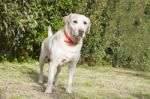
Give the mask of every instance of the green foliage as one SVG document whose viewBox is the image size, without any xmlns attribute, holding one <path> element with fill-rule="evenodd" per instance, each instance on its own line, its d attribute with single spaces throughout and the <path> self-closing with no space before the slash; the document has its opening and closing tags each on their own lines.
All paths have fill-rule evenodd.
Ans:
<svg viewBox="0 0 150 99">
<path fill-rule="evenodd" d="M 92 25 L 90 34 L 88 34 L 84 41 L 84 44 L 82 50 L 82 54 L 81 63 L 87 63 L 88 65 L 105 64 L 111 64 L 115 67 L 119 67 L 117 66 L 145 70 L 150 70 L 150 37 L 149 30 L 150 32 L 150 4 L 149 0 L 81 0 L 21 0 L 23 1 L 15 0 L 6 0 L 0 2 L 0 60 L 3 61 L 7 60 L 14 61 L 19 61 L 31 59 L 31 58 L 36 59 L 38 58 L 40 51 L 40 46 L 43 39 L 47 37 L 47 26 L 51 25 L 54 32 L 63 27 L 62 17 L 71 13 L 78 13 L 83 14 L 87 16 L 91 19 Z"/>
<path fill-rule="evenodd" d="M 148 28 L 150 25 L 150 18 L 149 20 L 150 12 L 149 14 L 150 8 L 150 2 L 147 0 L 142 0 L 144 1 L 138 0 L 127 1 L 121 0 L 114 0 L 114 2 L 110 0 L 115 7 L 112 8 L 108 11 L 111 11 L 110 20 L 109 22 L 110 24 L 107 30 L 107 35 L 106 39 L 110 42 L 108 44 L 104 44 L 106 45 L 112 49 L 114 55 L 118 56 L 116 57 L 117 64 L 115 65 L 131 68 L 136 68 L 149 71 L 150 69 L 150 60 L 149 62 L 150 56 L 149 54 L 150 50 L 149 48 L 150 44 L 150 35 L 149 33 L 150 29 Z M 115 57 L 112 56 L 112 58 L 116 58 Z M 109 41 L 108 39 L 109 37 Z"/>
<path fill-rule="evenodd" d="M 1 29 L 1 39 L 3 43 L 2 42 L 1 46 L 4 46 L 0 49 L 5 52 L 7 57 L 10 58 L 16 58 L 20 60 L 22 60 L 28 57 L 33 55 L 33 52 L 35 47 L 40 45 L 41 41 L 46 37 L 47 37 L 47 30 L 45 26 L 49 24 L 49 21 L 48 16 L 49 18 L 48 12 L 50 13 L 53 7 L 46 5 L 43 8 L 42 5 L 44 5 L 44 1 L 40 6 L 38 3 L 31 3 L 33 2 L 28 3 L 24 2 L 25 3 L 21 2 L 13 1 L 15 2 L 3 2 L 1 5 L 1 13 L 0 15 L 1 19 L 0 23 Z M 44 13 L 42 12 L 47 11 Z"/>
</svg>

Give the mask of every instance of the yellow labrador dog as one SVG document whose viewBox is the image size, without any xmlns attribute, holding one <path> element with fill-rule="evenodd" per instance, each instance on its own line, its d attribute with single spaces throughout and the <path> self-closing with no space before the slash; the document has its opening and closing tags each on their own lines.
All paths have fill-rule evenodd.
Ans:
<svg viewBox="0 0 150 99">
<path fill-rule="evenodd" d="M 50 59 L 51 60 L 50 63 L 48 76 L 48 80 L 46 89 L 45 93 L 51 93 L 52 91 L 53 86 L 56 82 L 57 81 L 57 77 L 61 69 L 62 65 L 63 65 L 67 63 L 69 64 L 69 66 L 68 81 L 66 91 L 67 93 L 71 93 L 72 92 L 72 88 L 73 76 L 76 69 L 76 66 L 78 62 L 80 57 L 80 53 L 83 42 L 83 40 L 86 34 L 86 32 L 89 33 L 91 24 L 90 19 L 83 15 L 70 13 L 67 17 L 66 15 L 63 20 L 65 24 L 64 27 L 57 32 L 56 32 L 53 36 L 50 25 L 48 28 L 48 36 L 43 42 L 41 48 L 41 52 L 39 60 L 40 69 L 39 82 L 39 83 L 43 83 L 43 67 L 46 59 Z"/>
</svg>

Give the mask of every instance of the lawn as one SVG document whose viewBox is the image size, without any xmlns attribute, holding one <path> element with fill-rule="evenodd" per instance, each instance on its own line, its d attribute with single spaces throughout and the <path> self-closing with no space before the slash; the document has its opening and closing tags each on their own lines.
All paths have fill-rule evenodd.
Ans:
<svg viewBox="0 0 150 99">
<path fill-rule="evenodd" d="M 15 63 L 10 63 L 6 62 L 4 63 L 0 63 L 0 99 L 150 99 L 150 73 L 146 72 L 148 73 L 143 72 L 130 70 L 126 69 L 119 69 L 108 67 L 99 66 L 93 67 L 82 66 L 78 66 L 74 79 L 73 88 L 73 93 L 68 95 L 65 91 L 65 87 L 67 79 L 67 67 L 62 68 L 62 70 L 59 76 L 58 81 L 59 81 L 57 86 L 54 86 L 53 93 L 51 94 L 45 94 L 44 92 L 47 79 L 48 69 L 48 65 L 45 66 L 45 83 L 41 85 L 37 83 L 39 71 L 38 63 L 32 64 L 25 63 L 21 64 Z"/>
</svg>

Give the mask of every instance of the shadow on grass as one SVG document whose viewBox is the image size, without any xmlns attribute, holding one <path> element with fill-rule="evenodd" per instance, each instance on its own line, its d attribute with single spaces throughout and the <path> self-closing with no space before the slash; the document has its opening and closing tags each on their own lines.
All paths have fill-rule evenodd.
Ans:
<svg viewBox="0 0 150 99">
<path fill-rule="evenodd" d="M 138 99 L 150 99 L 150 94 L 146 93 L 148 94 L 138 93 L 133 93 L 132 96 L 136 97 Z"/>
<path fill-rule="evenodd" d="M 86 98 L 82 96 L 80 96 L 80 94 L 72 92 L 74 93 L 70 94 L 67 94 L 65 90 L 64 85 L 58 84 L 60 85 L 54 86 L 53 91 L 54 92 L 50 95 L 55 99 L 77 99 Z M 33 68 L 31 68 L 26 66 L 22 66 L 18 68 L 20 72 L 24 75 L 26 75 L 32 79 L 35 83 L 39 83 L 38 82 L 39 73 Z M 44 93 L 45 88 L 46 88 L 44 84 L 38 84 L 42 87 L 40 88 L 36 88 L 37 91 L 42 91 Z M 48 79 L 45 75 L 44 77 L 44 83 L 47 82 L 47 78 Z"/>
<path fill-rule="evenodd" d="M 38 83 L 39 74 L 35 69 L 25 66 L 21 66 L 20 68 L 19 66 L 19 71 L 24 75 L 26 75 L 32 79 L 35 83 Z M 44 82 L 48 81 L 47 80 L 47 77 L 45 75 L 44 77 Z M 38 67 L 37 66 L 37 68 L 38 68 Z"/>
<path fill-rule="evenodd" d="M 59 84 L 60 85 L 55 86 L 53 91 L 51 95 L 54 99 L 87 99 L 85 97 L 80 95 L 80 93 L 73 92 L 70 94 L 66 93 L 65 88 L 64 89 L 63 85 Z"/>
<path fill-rule="evenodd" d="M 150 74 L 148 73 L 137 72 L 135 71 L 136 72 L 124 71 L 114 71 L 120 74 L 124 74 L 134 76 L 143 78 L 147 80 L 150 80 Z"/>
<path fill-rule="evenodd" d="M 6 99 L 6 97 L 5 90 L 0 89 L 0 99 Z"/>
</svg>

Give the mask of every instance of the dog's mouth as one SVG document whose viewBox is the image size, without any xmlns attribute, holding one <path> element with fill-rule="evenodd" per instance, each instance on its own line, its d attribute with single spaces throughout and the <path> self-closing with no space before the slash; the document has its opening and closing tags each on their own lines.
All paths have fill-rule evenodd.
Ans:
<svg viewBox="0 0 150 99">
<path fill-rule="evenodd" d="M 79 38 L 77 39 L 84 38 L 83 35 L 84 34 L 76 33 L 74 30 L 72 33 L 72 37 L 75 38 Z"/>
<path fill-rule="evenodd" d="M 79 38 L 77 39 L 82 38 L 83 38 L 83 35 L 71 35 L 75 38 Z"/>
</svg>

